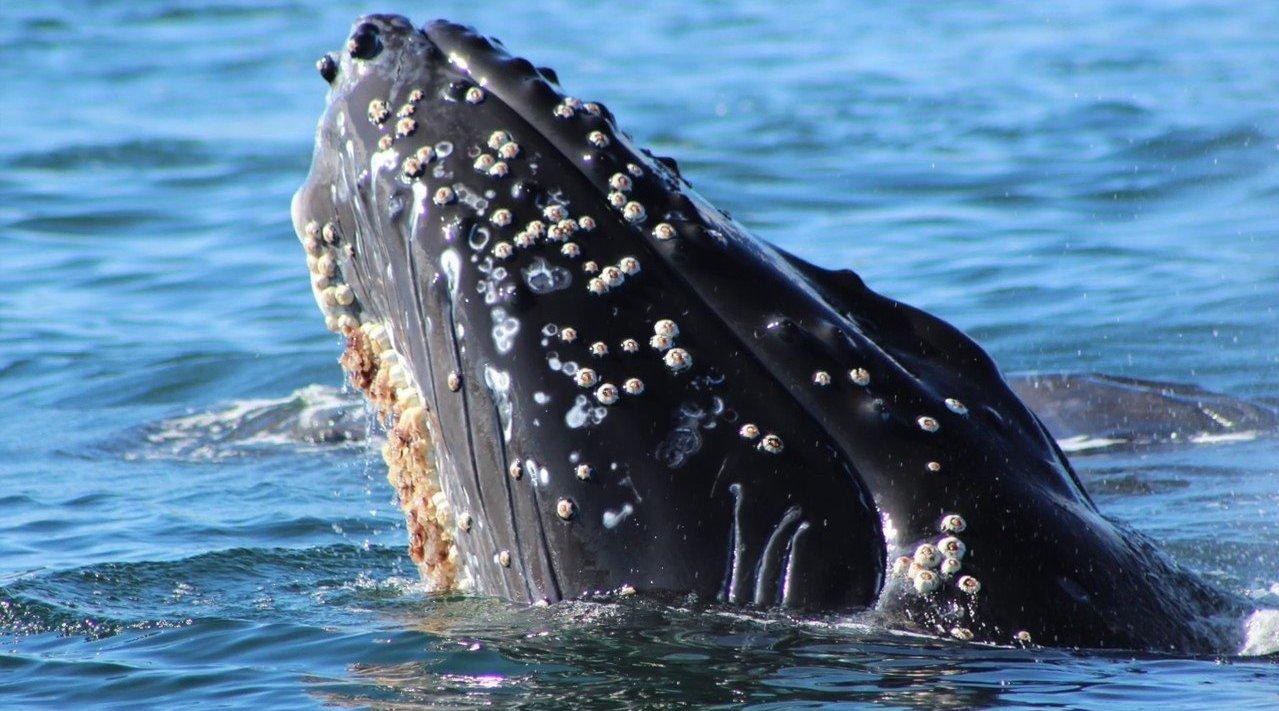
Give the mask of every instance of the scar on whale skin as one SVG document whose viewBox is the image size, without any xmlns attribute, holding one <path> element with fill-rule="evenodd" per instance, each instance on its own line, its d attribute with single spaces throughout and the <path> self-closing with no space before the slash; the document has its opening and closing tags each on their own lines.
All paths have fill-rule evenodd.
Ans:
<svg viewBox="0 0 1279 711">
<path fill-rule="evenodd" d="M 902 626 L 967 641 L 1204 650 L 1225 648 L 1239 633 L 1211 623 L 1248 607 L 1183 570 L 1144 538 L 1102 517 L 1045 427 L 1008 387 L 990 357 L 952 325 L 872 291 L 853 272 L 822 270 L 754 237 L 691 190 L 674 161 L 636 148 L 603 105 L 565 95 L 552 77 L 471 29 L 439 20 L 417 30 L 403 17 L 371 14 L 356 22 L 343 53 L 318 65 L 331 90 L 307 181 L 293 198 L 293 217 L 326 326 L 347 337 L 343 366 L 391 427 L 383 456 L 409 526 L 410 552 L 433 589 L 464 589 L 529 602 L 565 599 L 604 590 L 701 595 L 731 604 L 826 610 L 878 609 Z"/>
</svg>

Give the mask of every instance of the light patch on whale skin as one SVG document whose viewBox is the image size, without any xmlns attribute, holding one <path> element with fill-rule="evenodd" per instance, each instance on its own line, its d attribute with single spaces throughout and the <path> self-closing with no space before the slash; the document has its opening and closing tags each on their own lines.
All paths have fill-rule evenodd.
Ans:
<svg viewBox="0 0 1279 711">
<path fill-rule="evenodd" d="M 446 276 L 450 293 L 456 297 L 459 287 L 461 262 L 460 257 L 456 251 L 452 249 L 445 249 L 441 255 L 440 260 L 441 267 Z"/>
<path fill-rule="evenodd" d="M 634 512 L 634 508 L 632 504 L 627 501 L 619 510 L 606 510 L 602 516 L 602 522 L 605 527 L 609 529 L 613 529 L 632 514 Z"/>
<path fill-rule="evenodd" d="M 510 388 L 511 380 L 509 372 L 496 369 L 490 365 L 486 365 L 484 371 L 486 384 L 493 396 L 502 426 L 504 439 L 509 443 L 512 437 L 512 417 L 513 407 L 510 398 Z"/>
<path fill-rule="evenodd" d="M 530 265 L 522 270 L 525 283 L 531 291 L 539 295 L 543 295 L 568 288 L 572 281 L 571 273 L 563 267 L 549 264 L 544 258 L 536 257 Z"/>
<path fill-rule="evenodd" d="M 565 424 L 571 429 L 577 429 L 602 423 L 608 412 L 607 407 L 593 406 L 591 400 L 585 395 L 577 395 L 573 406 L 565 413 Z"/>
<path fill-rule="evenodd" d="M 503 307 L 494 307 L 490 312 L 493 324 L 491 333 L 497 353 L 504 355 L 510 351 L 513 346 L 514 340 L 520 329 L 520 320 L 510 315 Z"/>
</svg>

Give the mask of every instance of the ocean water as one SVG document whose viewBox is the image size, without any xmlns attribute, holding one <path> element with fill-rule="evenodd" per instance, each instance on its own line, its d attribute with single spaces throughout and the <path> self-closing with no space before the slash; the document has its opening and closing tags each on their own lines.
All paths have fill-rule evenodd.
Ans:
<svg viewBox="0 0 1279 711">
<path fill-rule="evenodd" d="M 529 610 L 486 599 L 426 595 L 405 552 L 406 534 L 373 446 L 359 442 L 315 445 L 256 424 L 241 432 L 246 411 L 310 385 L 340 386 L 337 341 L 322 327 L 288 215 L 289 198 L 304 176 L 325 91 L 312 62 L 341 43 L 358 13 L 382 10 L 472 22 L 536 63 L 552 65 L 575 95 L 605 101 L 639 142 L 676 157 L 698 190 L 760 234 L 821 265 L 853 267 L 876 289 L 945 317 L 977 337 L 1008 372 L 1087 372 L 1183 382 L 1257 402 L 1279 396 L 1279 4 L 1199 0 L 1052 3 L 980 2 L 645 3 L 157 2 L 150 0 L 0 3 L 0 704 L 9 707 L 628 707 L 691 704 L 772 708 L 871 705 L 888 708 L 1279 708 L 1279 660 L 1272 656 L 1171 657 L 1154 653 L 1003 649 L 904 636 L 847 619 L 745 614 L 699 604 L 566 604 Z M 1265 432 L 1236 441 L 1081 452 L 1073 461 L 1104 512 L 1152 536 L 1187 566 L 1265 606 L 1279 607 L 1279 438 Z"/>
</svg>

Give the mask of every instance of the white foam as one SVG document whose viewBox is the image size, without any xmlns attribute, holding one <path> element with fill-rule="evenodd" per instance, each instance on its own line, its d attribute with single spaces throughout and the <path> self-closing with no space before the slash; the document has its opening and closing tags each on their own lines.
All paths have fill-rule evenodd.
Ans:
<svg viewBox="0 0 1279 711">
<path fill-rule="evenodd" d="M 1071 453 L 1103 448 L 1126 443 L 1128 440 L 1102 437 L 1093 437 L 1086 435 L 1079 435 L 1077 436 L 1058 440 L 1058 444 L 1064 452 Z"/>
<path fill-rule="evenodd" d="M 1207 433 L 1203 433 L 1195 435 L 1190 438 L 1191 442 L 1199 444 L 1208 444 L 1247 441 L 1255 440 L 1259 434 L 1256 430 L 1248 430 L 1246 431 L 1215 434 Z"/>
<path fill-rule="evenodd" d="M 1271 609 L 1262 609 L 1254 612 L 1244 621 L 1245 641 L 1238 654 L 1246 656 L 1259 656 L 1279 653 L 1279 610 Z"/>
</svg>

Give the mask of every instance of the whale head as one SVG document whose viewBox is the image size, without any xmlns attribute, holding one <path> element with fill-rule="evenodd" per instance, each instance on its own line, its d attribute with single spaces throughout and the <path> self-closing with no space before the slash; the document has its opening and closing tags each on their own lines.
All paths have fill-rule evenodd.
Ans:
<svg viewBox="0 0 1279 711">
<path fill-rule="evenodd" d="M 321 59 L 317 67 L 330 86 L 329 102 L 318 128 L 312 172 L 293 200 L 294 223 L 307 251 L 314 291 L 330 328 L 347 337 L 346 368 L 393 422 L 385 454 L 410 523 L 411 549 L 429 580 L 519 599 L 556 600 L 609 589 L 699 594 L 732 602 L 845 608 L 871 604 L 882 583 L 885 555 L 879 520 L 868 491 L 833 442 L 740 341 L 741 336 L 683 280 L 682 260 L 731 275 L 732 262 L 714 263 L 735 227 L 720 224 L 666 162 L 633 148 L 603 106 L 560 93 L 553 73 L 505 53 L 500 44 L 457 25 L 437 21 L 420 30 L 401 17 L 376 15 L 357 20 L 344 49 Z"/>
</svg>

